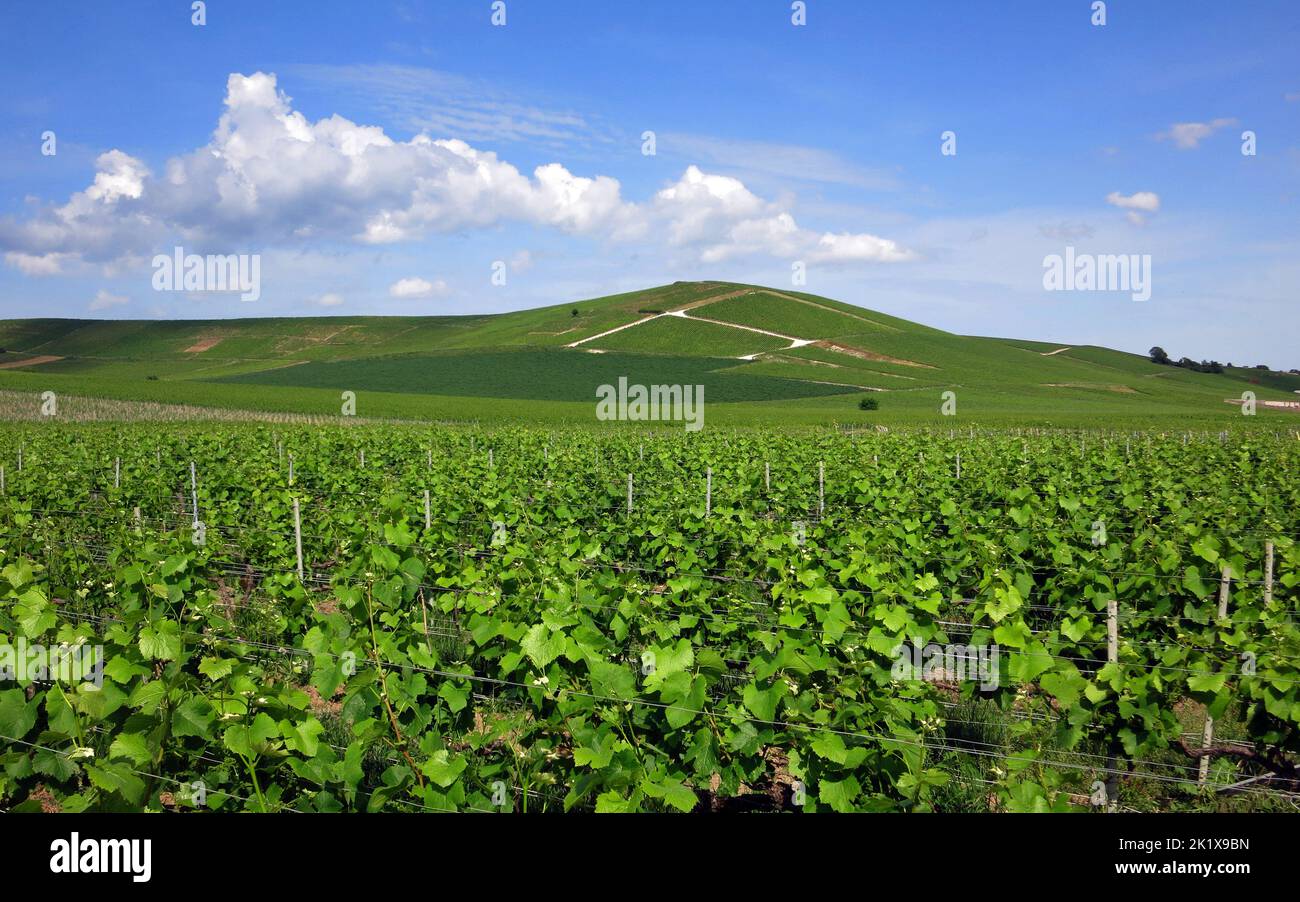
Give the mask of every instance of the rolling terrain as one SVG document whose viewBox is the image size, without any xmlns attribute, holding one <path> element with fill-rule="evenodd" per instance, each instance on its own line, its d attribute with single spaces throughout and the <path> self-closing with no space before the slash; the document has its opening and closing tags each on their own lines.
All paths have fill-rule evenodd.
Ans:
<svg viewBox="0 0 1300 902">
<path fill-rule="evenodd" d="M 941 392 L 955 392 L 959 416 L 979 421 L 1069 425 L 1163 425 L 1195 421 L 1207 427 L 1243 421 L 1239 408 L 1227 402 L 1249 389 L 1261 400 L 1296 400 L 1300 376 L 1238 367 L 1214 375 L 1151 363 L 1146 357 L 1099 347 L 959 335 L 813 295 L 734 283 L 681 282 L 657 288 L 507 314 L 458 316 L 276 318 L 192 321 L 0 320 L 0 389 L 311 414 L 337 412 L 341 390 L 358 392 L 358 414 L 417 419 L 523 419 L 591 421 L 596 387 L 623 377 L 646 384 L 703 384 L 714 422 L 921 422 L 938 420 Z M 1261 408 L 1256 420 L 1290 424 L 1297 413 Z M 867 395 L 879 400 L 879 411 L 859 412 L 858 401 Z"/>
</svg>

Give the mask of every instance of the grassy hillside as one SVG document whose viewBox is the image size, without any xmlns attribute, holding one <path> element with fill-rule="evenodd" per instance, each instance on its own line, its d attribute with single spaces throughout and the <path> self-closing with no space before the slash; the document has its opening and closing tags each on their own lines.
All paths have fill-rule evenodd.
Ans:
<svg viewBox="0 0 1300 902">
<path fill-rule="evenodd" d="M 1262 400 L 1296 400 L 1300 377 L 1246 368 L 1207 375 L 1155 364 L 1140 356 L 1098 347 L 1059 345 L 1024 339 L 961 336 L 818 296 L 735 283 L 690 282 L 500 315 L 413 317 L 331 317 L 190 321 L 0 320 L 0 388 L 268 410 L 326 413 L 337 409 L 338 392 L 349 389 L 365 397 L 369 415 L 411 417 L 591 419 L 596 387 L 622 376 L 647 384 L 702 384 L 722 419 L 734 422 L 939 422 L 940 393 L 956 392 L 959 417 L 976 421 L 1104 425 L 1170 425 L 1194 422 L 1209 428 L 1257 422 L 1300 426 L 1300 414 L 1263 408 L 1252 421 L 1227 401 L 1250 389 Z M 858 412 L 857 401 L 868 391 L 882 406 L 876 414 Z"/>
</svg>

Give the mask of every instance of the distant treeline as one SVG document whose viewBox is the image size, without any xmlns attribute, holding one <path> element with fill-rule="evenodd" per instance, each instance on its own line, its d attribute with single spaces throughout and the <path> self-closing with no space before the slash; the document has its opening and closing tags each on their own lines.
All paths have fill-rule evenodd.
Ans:
<svg viewBox="0 0 1300 902">
<path fill-rule="evenodd" d="M 1214 360 L 1203 360 L 1199 362 L 1187 357 L 1182 357 L 1176 361 L 1170 358 L 1163 348 L 1157 346 L 1150 349 L 1149 354 L 1151 361 L 1158 364 L 1174 366 L 1206 373 L 1222 373 L 1226 367 L 1233 369 L 1234 365 L 1230 362 L 1226 365 Z M 1271 367 L 1266 364 L 1257 364 L 1253 368 L 1258 370 L 1272 371 Z M 1300 376 L 1300 369 L 1292 369 L 1286 372 Z"/>
</svg>

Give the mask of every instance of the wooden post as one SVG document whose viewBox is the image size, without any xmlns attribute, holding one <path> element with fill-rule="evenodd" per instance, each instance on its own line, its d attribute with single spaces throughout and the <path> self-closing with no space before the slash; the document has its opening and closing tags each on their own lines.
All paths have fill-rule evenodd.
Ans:
<svg viewBox="0 0 1300 902">
<path fill-rule="evenodd" d="M 1108 600 L 1107 605 L 1107 633 L 1108 637 L 1107 658 L 1108 662 L 1115 663 L 1118 659 L 1118 606 L 1116 600 Z"/>
<path fill-rule="evenodd" d="M 120 488 L 120 456 L 115 458 L 115 470 L 114 483 L 115 489 Z"/>
<path fill-rule="evenodd" d="M 818 486 L 819 490 L 818 511 L 819 518 L 824 515 L 824 463 L 819 461 L 818 470 Z"/>
<path fill-rule="evenodd" d="M 428 448 L 427 453 L 427 469 L 432 470 L 432 450 Z"/>
<path fill-rule="evenodd" d="M 5 476 L 4 469 L 3 465 L 0 465 L 0 495 L 6 494 L 5 483 Z"/>
<path fill-rule="evenodd" d="M 1107 659 L 1109 663 L 1116 663 L 1118 659 L 1118 604 L 1116 600 L 1107 600 Z M 1107 772 L 1105 782 L 1107 806 L 1108 811 L 1116 811 L 1118 807 L 1117 797 L 1119 784 L 1118 773 L 1118 757 L 1112 749 L 1106 760 Z"/>
<path fill-rule="evenodd" d="M 711 501 L 712 479 L 712 471 L 711 467 L 708 467 L 706 473 L 706 517 L 711 516 Z"/>
<path fill-rule="evenodd" d="M 627 490 L 626 513 L 630 514 L 632 510 L 633 490 L 633 475 L 629 472 L 627 475 Z"/>
<path fill-rule="evenodd" d="M 1222 568 L 1219 595 L 1218 618 L 1223 619 L 1227 617 L 1229 596 L 1229 587 L 1232 573 L 1230 565 L 1225 564 Z"/>
<path fill-rule="evenodd" d="M 960 452 L 956 452 L 956 479 L 959 480 L 961 479 L 961 456 Z"/>
<path fill-rule="evenodd" d="M 200 522 L 199 514 L 197 506 L 197 488 L 195 464 L 191 460 L 190 465 L 192 501 L 193 522 L 197 523 Z"/>
<path fill-rule="evenodd" d="M 488 455 L 489 468 L 492 469 L 494 468 L 494 452 L 492 448 L 489 448 Z"/>
<path fill-rule="evenodd" d="M 1229 587 L 1231 576 L 1231 568 L 1225 564 L 1222 569 L 1218 603 L 1218 620 L 1226 619 L 1228 613 Z M 1207 749 L 1212 746 L 1214 733 L 1214 722 L 1212 717 L 1207 715 L 1204 722 L 1202 742 L 1202 749 Z M 1204 786 L 1208 778 L 1209 756 L 1201 756 L 1198 765 L 1198 784 Z"/>
<path fill-rule="evenodd" d="M 428 530 L 431 528 L 431 499 L 429 490 L 425 489 L 423 493 L 424 505 L 425 529 Z"/>
<path fill-rule="evenodd" d="M 765 462 L 765 491 L 770 493 L 770 462 Z"/>
<path fill-rule="evenodd" d="M 17 472 L 21 473 L 23 469 L 23 447 L 24 446 L 20 445 L 17 455 Z"/>
<path fill-rule="evenodd" d="M 134 506 L 133 515 L 137 533 L 141 532 L 142 524 L 142 515 L 140 506 Z"/>
<path fill-rule="evenodd" d="M 359 453 L 359 457 L 360 467 L 365 469 L 365 452 L 362 448 Z"/>
<path fill-rule="evenodd" d="M 295 474 L 294 465 L 294 458 L 291 451 L 288 456 L 288 463 L 289 467 L 288 474 L 288 485 L 293 487 Z"/>
<path fill-rule="evenodd" d="M 1271 605 L 1273 592 L 1274 558 L 1274 544 L 1271 540 L 1266 543 L 1265 569 L 1264 582 L 1264 605 Z M 2 468 L 0 468 L 0 474 L 2 474 Z"/>
<path fill-rule="evenodd" d="M 1213 742 L 1213 718 L 1207 715 L 1203 726 L 1202 749 L 1209 748 Z M 1209 759 L 1208 756 L 1204 756 L 1199 759 L 1198 768 L 1198 785 L 1202 786 L 1206 783 L 1208 776 Z"/>
<path fill-rule="evenodd" d="M 301 533 L 300 506 L 298 498 L 296 496 L 293 500 L 293 508 L 295 539 L 297 573 L 300 583 L 304 581 L 304 571 Z"/>
</svg>

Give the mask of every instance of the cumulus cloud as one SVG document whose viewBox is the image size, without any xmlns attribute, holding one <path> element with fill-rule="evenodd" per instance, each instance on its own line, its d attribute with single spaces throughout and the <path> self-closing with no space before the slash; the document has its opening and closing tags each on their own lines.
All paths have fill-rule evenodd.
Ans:
<svg viewBox="0 0 1300 902">
<path fill-rule="evenodd" d="M 790 258 L 798 257 L 817 262 L 899 262 L 915 259 L 915 254 L 892 241 L 864 233 L 821 234 L 799 227 L 790 213 L 754 194 L 737 178 L 708 174 L 692 164 L 677 182 L 658 192 L 653 201 L 653 218 L 662 223 L 669 243 L 678 246 L 701 245 L 700 260 L 710 263 L 748 254 L 760 254 Z"/>
<path fill-rule="evenodd" d="M 1139 210 L 1145 212 L 1153 213 L 1159 211 L 1160 201 L 1158 194 L 1151 192 L 1139 192 L 1126 196 L 1116 192 L 1112 192 L 1106 196 L 1107 203 L 1121 208 Z"/>
<path fill-rule="evenodd" d="M 417 277 L 409 277 L 398 280 L 390 286 L 388 292 L 391 297 L 398 299 L 423 299 L 446 294 L 449 287 L 442 279 L 433 282 Z"/>
<path fill-rule="evenodd" d="M 912 252 L 900 247 L 896 242 L 866 234 L 841 233 L 837 234 L 826 233 L 819 236 L 816 245 L 808 256 L 815 262 L 837 262 L 858 261 L 901 262 L 915 259 L 916 255 Z"/>
<path fill-rule="evenodd" d="M 1195 149 L 1201 141 L 1213 134 L 1217 130 L 1237 124 L 1237 120 L 1233 118 L 1219 118 L 1206 123 L 1195 122 L 1174 124 L 1166 131 L 1158 134 L 1157 138 L 1161 140 L 1171 140 L 1180 149 Z"/>
<path fill-rule="evenodd" d="M 55 253 L 39 254 L 35 255 L 14 251 L 5 253 L 5 260 L 7 264 L 30 276 L 42 276 L 55 275 L 62 272 L 62 262 L 70 255 Z"/>
<path fill-rule="evenodd" d="M 341 306 L 344 302 L 344 298 L 339 294 L 330 292 L 323 294 L 314 300 L 314 303 L 323 307 L 334 307 Z"/>
<path fill-rule="evenodd" d="M 422 133 L 405 142 L 392 139 L 379 127 L 359 124 L 337 115 L 312 122 L 293 107 L 272 73 L 228 77 L 224 109 L 208 144 L 167 161 L 158 175 L 141 161 L 116 149 L 98 156 L 93 182 L 62 205 L 46 204 L 25 220 L 0 220 L 0 247 L 8 264 L 32 275 L 55 275 L 66 263 L 87 261 L 111 267 L 183 241 L 191 251 L 215 253 L 324 240 L 379 245 L 423 240 L 432 235 L 518 222 L 601 240 L 658 242 L 708 263 L 750 253 L 839 262 L 898 262 L 915 256 L 890 240 L 863 233 L 822 234 L 799 227 L 787 210 L 754 194 L 738 179 L 709 174 L 691 165 L 680 179 L 641 204 L 626 200 L 615 177 L 576 175 L 557 162 L 536 167 L 529 176 L 499 157 L 456 138 L 434 138 Z"/>
<path fill-rule="evenodd" d="M 1153 214 L 1159 211 L 1160 203 L 1159 195 L 1153 192 L 1139 192 L 1126 196 L 1118 192 L 1112 192 L 1106 196 L 1106 202 L 1112 205 L 1128 211 L 1126 218 L 1135 225 L 1142 225 L 1145 221 L 1145 214 Z"/>
</svg>

